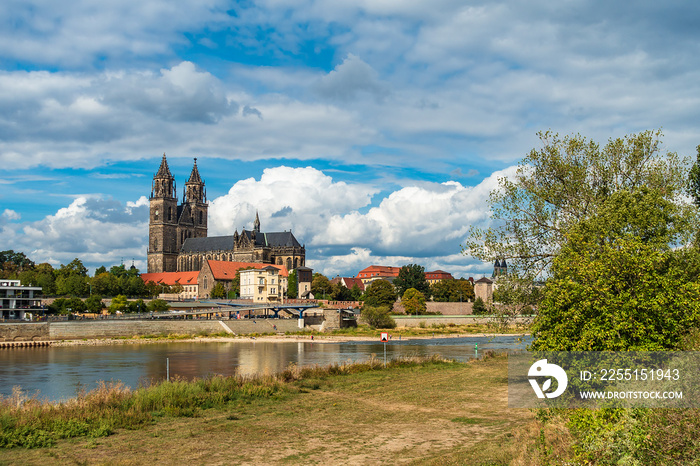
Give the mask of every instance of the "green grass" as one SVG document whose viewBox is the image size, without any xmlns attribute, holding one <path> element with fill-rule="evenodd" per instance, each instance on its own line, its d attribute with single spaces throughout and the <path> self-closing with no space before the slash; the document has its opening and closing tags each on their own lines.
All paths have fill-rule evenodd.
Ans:
<svg viewBox="0 0 700 466">
<path fill-rule="evenodd" d="M 213 377 L 189 382 L 176 380 L 133 391 L 107 385 L 64 404 L 49 404 L 25 398 L 19 393 L 0 402 L 0 430 L 16 440 L 1 452 L 4 461 L 19 464 L 142 464 L 146 463 L 369 464 L 400 461 L 409 464 L 508 464 L 522 449 L 536 441 L 536 434 L 513 435 L 534 420 L 529 410 L 508 410 L 504 378 L 507 373 L 507 358 L 490 354 L 485 360 L 462 364 L 437 358 L 424 359 L 410 358 L 393 361 L 385 368 L 379 358 L 355 364 L 336 364 L 325 367 L 301 367 L 293 365 L 273 377 Z"/>
</svg>

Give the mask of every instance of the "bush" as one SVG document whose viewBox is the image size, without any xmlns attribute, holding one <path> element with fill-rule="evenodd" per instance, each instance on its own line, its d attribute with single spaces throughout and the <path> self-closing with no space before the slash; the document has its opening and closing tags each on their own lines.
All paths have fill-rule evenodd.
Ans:
<svg viewBox="0 0 700 466">
<path fill-rule="evenodd" d="M 482 298 L 479 297 L 474 301 L 472 309 L 472 313 L 475 315 L 483 315 L 488 314 L 488 308 L 482 299 Z"/>
<path fill-rule="evenodd" d="M 396 328 L 396 323 L 390 315 L 390 309 L 385 306 L 379 306 L 375 307 L 371 306 L 364 306 L 361 312 L 361 316 L 370 327 L 375 328 Z"/>
</svg>

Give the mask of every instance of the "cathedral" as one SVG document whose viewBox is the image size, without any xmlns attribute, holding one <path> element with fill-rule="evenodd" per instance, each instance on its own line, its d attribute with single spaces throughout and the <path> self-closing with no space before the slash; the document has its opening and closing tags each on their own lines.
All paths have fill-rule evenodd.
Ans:
<svg viewBox="0 0 700 466">
<path fill-rule="evenodd" d="M 207 237 L 208 206 L 205 184 L 200 176 L 195 157 L 193 169 L 183 191 L 182 203 L 178 205 L 178 201 L 175 180 L 169 169 L 164 153 L 158 172 L 154 175 L 150 199 L 149 235 L 147 273 L 199 271 L 206 260 L 265 263 L 269 264 L 284 265 L 289 271 L 305 265 L 305 247 L 301 245 L 290 231 L 266 233 L 260 231 L 260 221 L 257 213 L 252 231 L 243 230 L 230 236 Z"/>
</svg>

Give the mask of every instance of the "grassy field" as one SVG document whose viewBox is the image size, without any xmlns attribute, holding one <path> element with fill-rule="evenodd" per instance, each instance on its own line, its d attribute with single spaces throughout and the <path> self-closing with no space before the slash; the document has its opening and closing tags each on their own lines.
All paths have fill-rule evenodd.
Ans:
<svg viewBox="0 0 700 466">
<path fill-rule="evenodd" d="M 396 363 L 385 369 L 378 360 L 370 364 L 320 369 L 292 368 L 276 378 L 269 377 L 235 383 L 237 388 L 227 388 L 225 380 L 198 384 L 172 382 L 134 392 L 122 391 L 117 405 L 130 412 L 131 424 L 74 438 L 57 439 L 52 447 L 0 449 L 0 464 L 279 464 L 471 464 L 475 465 L 536 464 L 538 427 L 530 410 L 507 409 L 507 360 L 503 355 L 468 364 L 440 361 Z M 83 400 L 83 409 L 98 406 L 109 417 L 109 388 L 92 401 Z M 9 427 L 18 408 L 5 398 L 0 413 L 0 421 Z M 79 420 L 92 414 L 75 408 L 70 414 L 55 412 L 52 417 Z M 221 396 L 216 390 L 238 391 L 236 395 Z M 37 416 L 41 406 L 35 405 L 29 416 Z M 171 401 L 181 397 L 180 405 Z"/>
</svg>

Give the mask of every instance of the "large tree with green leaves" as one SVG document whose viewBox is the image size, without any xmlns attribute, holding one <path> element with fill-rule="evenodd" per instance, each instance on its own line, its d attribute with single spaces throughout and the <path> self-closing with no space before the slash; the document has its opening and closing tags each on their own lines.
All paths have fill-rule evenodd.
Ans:
<svg viewBox="0 0 700 466">
<path fill-rule="evenodd" d="M 371 282 L 367 285 L 363 296 L 364 304 L 365 306 L 376 307 L 380 307 L 384 306 L 391 309 L 397 298 L 396 288 L 390 282 L 380 279 L 378 279 Z"/>
<path fill-rule="evenodd" d="M 413 288 L 419 291 L 425 295 L 429 295 L 430 291 L 430 287 L 426 279 L 424 267 L 417 264 L 409 264 L 402 267 L 399 272 L 393 283 L 400 295 L 403 295 L 408 289 Z"/>
<path fill-rule="evenodd" d="M 463 278 L 456 280 L 440 280 L 431 286 L 430 291 L 434 301 L 439 302 L 467 302 L 475 298 L 474 289 L 471 282 Z"/>
<path fill-rule="evenodd" d="M 406 314 L 413 315 L 423 314 L 426 310 L 425 296 L 419 291 L 414 288 L 409 288 L 402 296 L 401 304 L 403 305 Z"/>
<path fill-rule="evenodd" d="M 644 187 L 654 190 L 665 200 L 674 201 L 687 185 L 683 159 L 676 154 L 662 151 L 660 131 L 648 131 L 611 140 L 604 146 L 579 135 L 561 137 L 550 132 L 539 133 L 543 148 L 532 150 L 519 165 L 514 177 L 499 179 L 499 187 L 489 195 L 493 226 L 487 229 L 473 228 L 463 249 L 464 253 L 485 261 L 491 261 L 497 258 L 509 258 L 510 269 L 533 275 L 548 273 L 551 263 L 567 242 L 567 234 L 573 226 L 595 215 L 600 207 L 617 191 L 633 192 L 637 189 Z"/>
<path fill-rule="evenodd" d="M 313 276 L 311 286 L 311 291 L 313 294 L 315 299 L 329 299 L 331 292 L 331 286 L 330 282 L 327 277 L 319 273 L 314 273 Z"/>
</svg>

